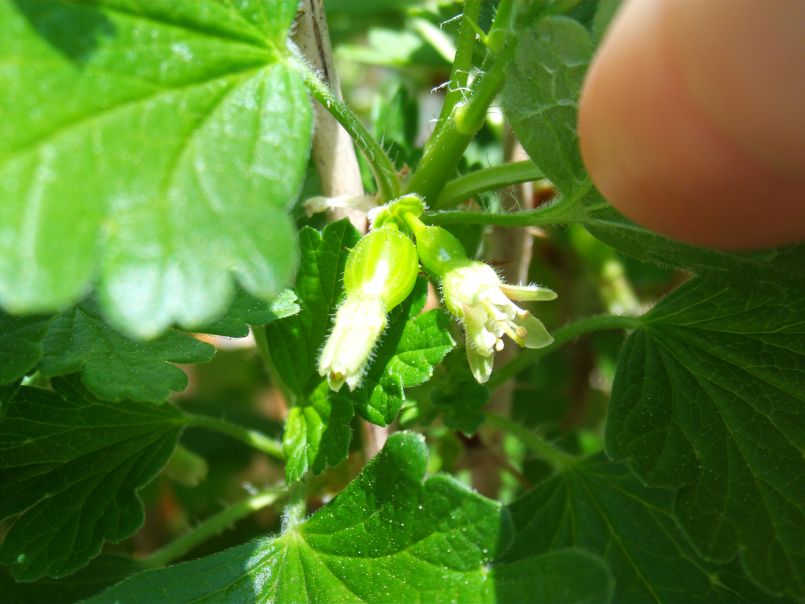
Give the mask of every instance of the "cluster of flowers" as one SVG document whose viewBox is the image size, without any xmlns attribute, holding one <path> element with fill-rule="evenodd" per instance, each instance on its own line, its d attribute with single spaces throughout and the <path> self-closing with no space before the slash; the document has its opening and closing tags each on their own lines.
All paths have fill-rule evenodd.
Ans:
<svg viewBox="0 0 805 604">
<path fill-rule="evenodd" d="M 488 380 L 493 367 L 494 352 L 504 349 L 504 334 L 521 347 L 540 348 L 551 344 L 553 339 L 539 320 L 514 301 L 543 301 L 557 298 L 553 291 L 533 285 L 515 286 L 504 283 L 496 272 L 485 263 L 468 258 L 461 243 L 444 228 L 425 225 L 419 218 L 424 210 L 422 199 L 409 194 L 378 209 L 373 216 L 373 229 L 349 252 L 344 275 L 345 299 L 337 311 L 334 327 L 323 348 L 318 367 L 320 375 L 327 378 L 331 389 L 338 391 L 345 382 L 351 391 L 359 387 L 374 348 L 386 326 L 388 312 L 407 298 L 415 284 L 420 261 L 427 274 L 439 284 L 445 307 L 465 326 L 467 361 L 475 378 L 481 384 Z"/>
</svg>

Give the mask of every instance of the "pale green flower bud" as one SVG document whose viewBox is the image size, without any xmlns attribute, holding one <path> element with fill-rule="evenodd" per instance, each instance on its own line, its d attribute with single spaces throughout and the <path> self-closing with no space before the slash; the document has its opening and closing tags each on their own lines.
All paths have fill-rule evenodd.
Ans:
<svg viewBox="0 0 805 604">
<path fill-rule="evenodd" d="M 338 391 L 345 382 L 351 391 L 359 387 L 370 360 L 371 354 L 387 323 L 386 313 L 407 298 L 414 286 L 418 272 L 417 252 L 413 242 L 392 224 L 374 230 L 360 240 L 348 257 L 344 273 L 344 286 L 346 297 L 336 314 L 335 323 L 322 351 L 318 366 L 319 375 L 327 377 L 331 389 Z"/>
</svg>

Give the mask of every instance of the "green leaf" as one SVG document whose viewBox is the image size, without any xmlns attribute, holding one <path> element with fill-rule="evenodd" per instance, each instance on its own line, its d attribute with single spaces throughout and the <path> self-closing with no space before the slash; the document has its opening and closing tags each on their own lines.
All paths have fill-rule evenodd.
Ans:
<svg viewBox="0 0 805 604">
<path fill-rule="evenodd" d="M 329 224 L 321 233 L 309 227 L 304 228 L 299 234 L 301 253 L 301 263 L 297 275 L 295 289 L 301 310 L 298 314 L 273 322 L 265 328 L 272 360 L 283 382 L 296 396 L 305 396 L 314 390 L 321 382 L 316 370 L 318 357 L 342 291 L 342 276 L 348 252 L 358 242 L 359 234 L 345 218 L 338 222 Z"/>
<path fill-rule="evenodd" d="M 90 600 L 90 604 L 113 602 L 118 604 L 208 602 L 224 603 L 305 602 L 511 602 L 527 600 L 534 602 L 607 602 L 611 579 L 598 559 L 571 550 L 508 565 L 488 566 L 509 539 L 509 523 L 499 504 L 474 493 L 448 476 L 436 475 L 423 482 L 427 455 L 422 438 L 409 433 L 396 433 L 389 438 L 384 448 L 334 501 L 302 523 L 290 527 L 279 537 L 264 539 L 195 561 L 137 575 Z"/>
<path fill-rule="evenodd" d="M 769 592 L 805 596 L 805 468 L 805 421 L 802 410 L 805 399 L 805 299 L 799 292 L 766 287 L 763 291 L 695 279 L 673 292 L 643 318 L 643 325 L 627 339 L 619 361 L 607 423 L 606 446 L 613 457 L 631 460 L 639 474 L 650 484 L 677 489 L 673 510 L 689 537 L 704 556 L 725 563 L 738 555 L 749 576 Z"/>
<path fill-rule="evenodd" d="M 286 456 L 286 478 L 290 483 L 298 480 L 308 471 L 319 473 L 329 466 L 335 466 L 347 457 L 351 433 L 350 423 L 354 414 L 352 401 L 344 395 L 331 392 L 316 370 L 318 357 L 342 292 L 342 278 L 348 252 L 358 241 L 359 235 L 347 219 L 326 226 L 322 233 L 306 226 L 299 234 L 302 261 L 297 276 L 295 289 L 300 310 L 297 314 L 273 322 L 266 326 L 266 335 L 272 361 L 281 379 L 297 398 L 289 412 L 283 437 L 283 446 Z"/>
<path fill-rule="evenodd" d="M 443 421 L 448 428 L 460 431 L 469 436 L 473 435 L 484 421 L 485 417 L 482 408 L 488 403 L 490 395 L 489 388 L 477 382 L 470 371 L 466 360 L 465 349 L 449 355 L 445 363 L 446 372 L 434 386 L 430 393 L 431 401 L 436 409 L 443 414 Z"/>
<path fill-rule="evenodd" d="M 784 285 L 805 291 L 805 243 L 781 248 L 744 252 L 730 252 L 697 247 L 662 237 L 628 220 L 603 200 L 599 193 L 593 190 L 583 201 L 585 215 L 580 221 L 597 238 L 630 256 L 659 265 L 679 267 L 700 275 L 710 276 L 723 280 L 728 279 L 745 288 L 763 289 L 766 285 Z"/>
<path fill-rule="evenodd" d="M 514 131 L 531 158 L 549 179 L 555 183 L 565 197 L 572 197 L 589 186 L 588 176 L 581 159 L 576 133 L 578 98 L 583 78 L 593 52 L 593 45 L 587 30 L 576 21 L 562 17 L 551 17 L 537 21 L 534 25 L 519 32 L 516 53 L 508 68 L 502 99 L 503 110 L 510 121 Z"/>
<path fill-rule="evenodd" d="M 295 291 L 289 289 L 283 290 L 270 302 L 266 302 L 251 295 L 242 288 L 238 288 L 234 300 L 225 314 L 214 323 L 197 330 L 201 332 L 236 338 L 242 338 L 247 336 L 249 332 L 249 325 L 265 325 L 277 320 L 289 317 L 298 313 L 301 309 L 297 302 L 297 297 Z"/>
<path fill-rule="evenodd" d="M 301 479 L 308 470 L 319 474 L 329 466 L 334 466 L 347 458 L 352 431 L 350 425 L 354 413 L 352 401 L 342 394 L 332 392 L 325 379 L 309 396 L 291 408 L 288 415 L 283 436 L 283 449 L 286 459 L 286 480 L 290 483 Z"/>
<path fill-rule="evenodd" d="M 35 367 L 42 355 L 42 346 L 41 341 L 47 331 L 51 317 L 30 316 L 26 317 L 17 317 L 9 315 L 0 310 L 0 385 L 12 382 L 24 376 Z"/>
<path fill-rule="evenodd" d="M 108 401 L 132 400 L 158 402 L 164 401 L 172 391 L 182 391 L 187 385 L 187 377 L 183 371 L 170 363 L 196 363 L 209 361 L 216 351 L 213 347 L 177 330 L 170 330 L 154 340 L 144 342 L 132 340 L 105 324 L 97 303 L 91 299 L 83 302 L 70 311 L 60 314 L 53 320 L 43 341 L 44 353 L 39 367 L 43 377 L 52 377 L 80 371 L 84 384 L 96 396 Z"/>
<path fill-rule="evenodd" d="M 293 226 L 285 211 L 299 192 L 309 152 L 312 109 L 300 75 L 287 62 L 286 34 L 297 6 L 297 0 L 274 0 L 269 11 L 262 0 L 175 2 L 141 2 L 133 0 L 97 0 L 89 2 L 20 0 L 0 3 L 0 108 L 0 198 L 0 304 L 13 312 L 59 310 L 80 300 L 96 277 L 106 318 L 130 334 L 152 337 L 173 322 L 192 329 L 221 315 L 234 290 L 234 277 L 251 294 L 266 299 L 276 295 L 292 277 L 296 257 Z"/>
<path fill-rule="evenodd" d="M 771 602 L 771 598 L 760 592 L 734 568 L 715 565 L 701 560 L 679 530 L 671 512 L 672 492 L 646 487 L 629 471 L 625 464 L 608 462 L 603 456 L 597 456 L 564 471 L 548 480 L 513 503 L 510 507 L 516 530 L 515 541 L 505 556 L 505 560 L 514 560 L 565 547 L 580 547 L 604 557 L 616 578 L 615 602 L 654 602 L 688 604 L 703 603 Z"/>
<path fill-rule="evenodd" d="M 435 309 L 421 314 L 427 295 L 427 280 L 419 279 L 412 294 L 389 314 L 389 326 L 382 337 L 374 358 L 360 388 L 349 396 L 354 402 L 356 412 L 368 421 L 385 427 L 396 418 L 405 400 L 404 389 L 423 384 L 431 378 L 435 367 L 456 344 L 449 332 L 450 318 L 444 311 Z"/>
<path fill-rule="evenodd" d="M 135 573 L 145 569 L 140 562 L 132 558 L 116 554 L 101 554 L 88 565 L 71 576 L 56 580 L 46 578 L 35 582 L 17 583 L 5 569 L 0 566 L 0 592 L 4 597 L 4 604 L 73 604 L 91 596 Z"/>
<path fill-rule="evenodd" d="M 143 523 L 143 510 L 137 492 L 157 474 L 169 459 L 182 428 L 182 415 L 173 406 L 126 401 L 123 405 L 98 401 L 82 390 L 77 380 L 54 380 L 55 393 L 23 386 L 11 402 L 4 404 L 0 430 L 0 483 L 5 494 L 0 501 L 0 519 L 18 514 L 0 549 L 0 563 L 10 566 L 11 573 L 17 580 L 30 581 L 46 576 L 56 578 L 68 575 L 83 567 L 98 554 L 104 541 L 118 542 L 134 533 Z"/>
</svg>

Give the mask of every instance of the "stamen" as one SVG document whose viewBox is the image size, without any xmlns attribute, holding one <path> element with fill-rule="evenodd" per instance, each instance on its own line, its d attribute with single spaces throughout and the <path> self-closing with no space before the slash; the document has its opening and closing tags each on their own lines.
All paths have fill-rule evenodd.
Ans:
<svg viewBox="0 0 805 604">
<path fill-rule="evenodd" d="M 503 350 L 504 346 L 504 343 L 502 339 L 498 338 L 495 343 L 495 350 L 499 352 Z"/>
<path fill-rule="evenodd" d="M 524 341 L 522 337 L 513 329 L 511 323 L 505 322 L 507 323 L 501 323 L 501 326 L 504 332 L 517 344 L 522 347 L 524 346 Z"/>
<path fill-rule="evenodd" d="M 515 332 L 520 338 L 524 338 L 526 337 L 528 333 L 527 329 L 523 326 L 522 325 L 518 325 L 515 330 Z"/>
</svg>

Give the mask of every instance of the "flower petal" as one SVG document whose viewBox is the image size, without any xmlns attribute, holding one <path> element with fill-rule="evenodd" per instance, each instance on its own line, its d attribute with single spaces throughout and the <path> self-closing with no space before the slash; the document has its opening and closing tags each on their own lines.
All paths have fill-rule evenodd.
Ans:
<svg viewBox="0 0 805 604">
<path fill-rule="evenodd" d="M 468 346 L 466 350 L 467 354 L 468 364 L 473 375 L 477 382 L 482 384 L 488 381 L 493 368 L 494 356 L 493 354 L 486 356 L 476 351 L 472 347 Z"/>
<path fill-rule="evenodd" d="M 513 300 L 522 301 L 547 301 L 557 299 L 557 294 L 553 290 L 533 285 L 519 285 L 501 284 L 500 288 L 507 297 Z"/>
<path fill-rule="evenodd" d="M 524 347 L 533 349 L 542 348 L 552 344 L 554 339 L 548 332 L 540 320 L 532 316 L 523 319 L 519 319 L 515 322 L 526 329 L 527 333 L 524 338 Z"/>
</svg>

